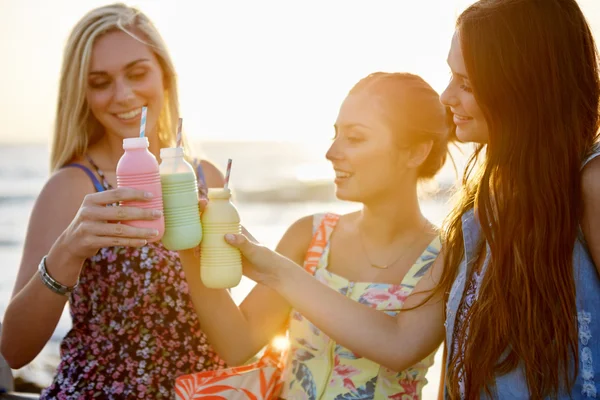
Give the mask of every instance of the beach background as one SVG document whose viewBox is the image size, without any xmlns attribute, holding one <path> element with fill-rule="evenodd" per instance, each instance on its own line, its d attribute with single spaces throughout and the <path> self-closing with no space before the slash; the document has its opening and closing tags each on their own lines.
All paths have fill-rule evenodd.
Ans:
<svg viewBox="0 0 600 400">
<path fill-rule="evenodd" d="M 333 135 L 333 126 L 339 106 L 348 91 L 359 79 L 374 71 L 401 71 L 419 74 L 439 92 L 444 89 L 450 77 L 446 59 L 457 16 L 472 0 L 311 0 L 288 2 L 277 0 L 225 0 L 219 1 L 140 0 L 124 2 L 138 7 L 152 19 L 167 43 L 178 73 L 181 109 L 185 132 L 197 154 L 224 168 L 228 158 L 234 159 L 231 183 L 244 224 L 259 241 L 273 248 L 288 226 L 301 216 L 328 211 L 342 213 L 357 209 L 359 205 L 337 201 L 334 196 L 333 172 L 324 155 Z M 63 47 L 71 28 L 89 10 L 113 1 L 99 0 L 0 0 L 0 77 L 0 214 L 0 320 L 7 306 L 19 265 L 29 215 L 38 193 L 49 176 L 48 160 Z M 51 340 L 33 363 L 13 373 L 20 379 L 41 386 L 49 385 L 58 359 L 58 344 L 71 325 L 66 310 Z M 450 164 L 435 180 L 440 192 L 422 196 L 423 213 L 434 223 L 440 224 L 449 209 L 447 191 L 457 179 Z M 600 0 L 578 0 L 596 35 L 600 30 Z M 439 353 L 423 397 L 432 400 L 437 394 L 440 364 Z M 252 281 L 245 280 L 232 292 L 239 303 L 252 287 Z M 465 157 L 456 152 L 455 157 L 460 171 Z"/>
</svg>

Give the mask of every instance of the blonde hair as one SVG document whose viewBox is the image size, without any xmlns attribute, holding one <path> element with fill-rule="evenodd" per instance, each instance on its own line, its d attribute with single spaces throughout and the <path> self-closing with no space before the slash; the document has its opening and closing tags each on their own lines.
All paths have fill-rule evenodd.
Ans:
<svg viewBox="0 0 600 400">
<path fill-rule="evenodd" d="M 95 40 L 105 33 L 120 30 L 150 47 L 157 57 L 162 70 L 165 88 L 164 104 L 158 120 L 158 136 L 161 148 L 173 146 L 175 141 L 174 134 L 176 130 L 179 116 L 178 91 L 175 70 L 166 46 L 162 38 L 148 17 L 138 10 L 120 3 L 95 8 L 84 16 L 73 29 L 68 40 L 65 48 L 59 88 L 56 118 L 50 160 L 50 169 L 52 173 L 65 165 L 75 158 L 84 155 L 88 148 L 104 134 L 104 129 L 90 111 L 86 97 L 87 78 L 92 50 Z M 141 33 L 142 38 L 135 34 L 134 30 Z"/>
</svg>

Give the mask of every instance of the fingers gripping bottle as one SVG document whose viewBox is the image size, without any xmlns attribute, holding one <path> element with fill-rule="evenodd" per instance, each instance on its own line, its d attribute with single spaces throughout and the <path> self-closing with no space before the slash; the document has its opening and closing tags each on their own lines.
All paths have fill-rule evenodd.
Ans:
<svg viewBox="0 0 600 400">
<path fill-rule="evenodd" d="M 230 288 L 237 286 L 242 278 L 242 264 L 240 251 L 225 242 L 224 237 L 226 233 L 241 233 L 240 217 L 236 208 L 231 202 L 231 193 L 229 188 L 210 188 L 208 192 L 209 201 L 201 217 L 203 229 L 203 238 L 201 244 L 201 280 L 206 287 L 215 289 Z"/>
<path fill-rule="evenodd" d="M 153 193 L 153 198 L 149 201 L 125 201 L 121 202 L 121 206 L 133 207 L 162 210 L 163 208 L 162 192 L 159 171 L 159 166 L 154 155 L 148 150 L 149 144 L 147 137 L 123 138 L 123 148 L 125 152 L 118 162 L 116 171 L 118 187 L 127 187 Z M 131 226 L 143 228 L 153 228 L 158 230 L 159 234 L 149 239 L 148 242 L 156 242 L 162 238 L 164 231 L 164 216 L 159 219 L 151 220 L 127 221 L 123 221 L 123 223 Z"/>
<path fill-rule="evenodd" d="M 165 233 L 162 239 L 162 243 L 167 249 L 175 251 L 193 248 L 199 245 L 202 238 L 202 228 L 198 204 L 198 191 L 194 169 L 184 158 L 183 147 L 161 149 L 160 154 L 162 161 L 160 165 L 160 174 L 163 197 L 165 225 Z"/>
</svg>

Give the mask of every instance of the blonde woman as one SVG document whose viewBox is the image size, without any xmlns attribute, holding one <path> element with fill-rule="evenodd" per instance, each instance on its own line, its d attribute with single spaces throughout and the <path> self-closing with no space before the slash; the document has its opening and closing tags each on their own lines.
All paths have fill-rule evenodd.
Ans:
<svg viewBox="0 0 600 400">
<path fill-rule="evenodd" d="M 90 398 L 95 394 L 103 397 L 172 398 L 175 376 L 191 372 L 222 367 L 223 363 L 208 344 L 194 312 L 178 254 L 167 250 L 159 243 L 148 244 L 146 240 L 157 233 L 116 223 L 125 220 L 158 218 L 162 212 L 122 207 L 106 207 L 120 200 L 147 200 L 145 193 L 116 187 L 115 169 L 122 152 L 122 139 L 138 135 L 141 106 L 148 106 L 147 134 L 151 152 L 158 158 L 160 148 L 174 145 L 173 136 L 179 115 L 175 72 L 163 40 L 147 17 L 135 9 L 117 3 L 90 11 L 75 27 L 67 42 L 62 69 L 51 161 L 52 175 L 41 192 L 32 213 L 19 272 L 2 327 L 0 350 L 12 368 L 19 368 L 30 362 L 48 342 L 68 299 L 70 304 L 73 326 L 61 344 L 61 359 L 54 382 L 42 394 L 42 398 Z M 212 164 L 202 162 L 207 186 L 223 186 L 223 177 Z"/>
</svg>

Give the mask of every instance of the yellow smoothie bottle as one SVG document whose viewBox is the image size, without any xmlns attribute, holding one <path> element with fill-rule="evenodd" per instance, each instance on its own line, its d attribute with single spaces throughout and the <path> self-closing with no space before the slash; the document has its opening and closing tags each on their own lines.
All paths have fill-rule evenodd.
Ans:
<svg viewBox="0 0 600 400">
<path fill-rule="evenodd" d="M 210 188 L 208 192 L 209 202 L 201 216 L 203 231 L 201 246 L 201 280 L 206 287 L 215 289 L 230 288 L 237 286 L 242 278 L 242 264 L 240 251 L 226 243 L 224 237 L 227 233 L 241 233 L 241 229 L 239 213 L 231 201 L 231 191 L 227 188 Z"/>
</svg>

